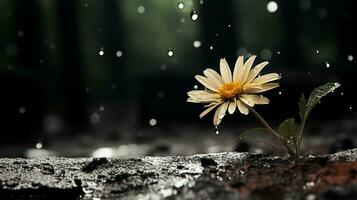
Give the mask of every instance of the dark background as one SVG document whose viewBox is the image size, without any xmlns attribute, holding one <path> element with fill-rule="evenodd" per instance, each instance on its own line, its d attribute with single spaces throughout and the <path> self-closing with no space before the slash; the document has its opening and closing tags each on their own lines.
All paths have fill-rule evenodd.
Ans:
<svg viewBox="0 0 357 200">
<path fill-rule="evenodd" d="M 342 88 L 322 101 L 311 116 L 310 135 L 330 132 L 333 139 L 337 135 L 354 133 L 356 120 L 355 74 L 356 70 L 356 7 L 352 0 L 311 0 L 275 1 L 278 6 L 277 12 L 268 12 L 268 0 L 226 0 L 222 1 L 206 0 L 63 0 L 0 0 L 0 76 L 1 102 L 0 151 L 2 156 L 23 155 L 23 150 L 39 143 L 49 148 L 66 149 L 74 147 L 92 148 L 126 143 L 147 144 L 157 141 L 161 138 L 174 138 L 186 135 L 189 142 L 198 143 L 206 137 L 214 137 L 212 114 L 201 120 L 197 117 L 203 108 L 199 105 L 186 103 L 187 91 L 192 90 L 197 83 L 193 77 L 208 67 L 218 70 L 219 58 L 226 57 L 232 68 L 238 55 L 258 54 L 256 64 L 267 59 L 270 63 L 263 73 L 277 72 L 282 74 L 281 87 L 266 94 L 271 100 L 271 105 L 256 107 L 259 112 L 275 125 L 280 121 L 290 116 L 297 116 L 297 101 L 302 92 L 308 93 L 315 87 L 329 81 L 342 82 Z M 227 138 L 232 141 L 236 133 L 230 129 L 258 125 L 252 116 L 245 116 L 238 114 L 224 118 L 222 129 L 234 135 Z M 191 20 L 192 11 L 198 12 L 198 20 Z M 194 48 L 193 41 L 199 41 L 201 45 Z M 162 142 L 158 148 L 167 148 Z M 173 50 L 173 57 L 167 54 Z M 178 8 L 181 1 L 183 8 Z M 170 153 L 181 153 L 177 150 Z"/>
</svg>

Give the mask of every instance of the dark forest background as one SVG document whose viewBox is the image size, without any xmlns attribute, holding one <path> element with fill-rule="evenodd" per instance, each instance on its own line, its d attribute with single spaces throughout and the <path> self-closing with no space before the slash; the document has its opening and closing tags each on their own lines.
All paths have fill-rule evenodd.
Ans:
<svg viewBox="0 0 357 200">
<path fill-rule="evenodd" d="M 208 67 L 218 70 L 219 58 L 226 57 L 232 68 L 238 55 L 258 54 L 256 63 L 267 60 L 271 62 L 264 72 L 277 72 L 282 74 L 281 87 L 266 94 L 271 98 L 272 105 L 257 107 L 258 112 L 274 123 L 296 114 L 298 98 L 302 92 L 309 93 L 314 87 L 329 81 L 342 82 L 342 88 L 324 100 L 314 111 L 311 119 L 317 124 L 346 119 L 351 120 L 356 119 L 355 75 L 356 71 L 356 6 L 353 0 L 313 0 L 275 1 L 279 8 L 274 12 L 267 10 L 267 0 L 131 0 L 0 0 L 0 75 L 1 107 L 0 145 L 32 145 L 39 141 L 53 141 L 59 138 L 70 138 L 85 136 L 96 138 L 104 137 L 111 141 L 125 140 L 132 137 L 145 139 L 144 134 L 154 137 L 161 134 L 177 136 L 191 127 L 200 127 L 204 130 L 213 130 L 211 114 L 202 121 L 197 117 L 203 108 L 199 105 L 186 103 L 186 92 L 199 85 L 193 77 Z M 236 114 L 225 118 L 222 126 L 233 127 L 256 122 L 253 117 Z M 191 19 L 194 13 L 198 14 L 198 20 Z"/>
</svg>

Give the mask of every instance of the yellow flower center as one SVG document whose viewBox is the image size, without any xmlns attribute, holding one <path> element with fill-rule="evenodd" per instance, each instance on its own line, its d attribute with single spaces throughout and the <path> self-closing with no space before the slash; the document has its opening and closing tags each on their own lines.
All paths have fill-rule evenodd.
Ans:
<svg viewBox="0 0 357 200">
<path fill-rule="evenodd" d="M 238 83 L 224 83 L 219 90 L 219 93 L 222 99 L 226 101 L 233 101 L 239 95 L 243 93 L 243 87 Z"/>
</svg>

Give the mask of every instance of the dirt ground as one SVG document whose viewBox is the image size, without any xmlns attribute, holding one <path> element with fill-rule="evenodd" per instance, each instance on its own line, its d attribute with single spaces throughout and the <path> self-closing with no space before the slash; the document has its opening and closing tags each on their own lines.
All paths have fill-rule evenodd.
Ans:
<svg viewBox="0 0 357 200">
<path fill-rule="evenodd" d="M 289 157 L 273 156 L 265 154 L 231 152 L 225 153 L 203 154 L 191 156 L 145 157 L 129 159 L 101 158 L 83 158 L 75 159 L 54 157 L 50 158 L 32 159 L 6 158 L 0 159 L 0 199 L 137 199 L 259 199 L 282 199 L 287 200 L 302 199 L 306 200 L 325 199 L 357 199 L 357 149 L 353 149 L 334 154 L 314 156 L 305 156 L 297 160 L 290 160 Z"/>
</svg>

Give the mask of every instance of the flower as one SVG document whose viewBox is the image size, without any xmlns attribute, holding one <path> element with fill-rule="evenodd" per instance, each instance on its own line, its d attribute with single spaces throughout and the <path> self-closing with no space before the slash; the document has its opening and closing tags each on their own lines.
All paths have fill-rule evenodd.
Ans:
<svg viewBox="0 0 357 200">
<path fill-rule="evenodd" d="M 206 103 L 206 109 L 200 114 L 200 118 L 204 117 L 207 113 L 217 108 L 214 115 L 213 122 L 215 126 L 219 126 L 227 110 L 229 114 L 233 114 L 237 108 L 242 114 L 248 115 L 249 111 L 249 107 L 252 107 L 256 104 L 269 104 L 269 99 L 259 94 L 259 93 L 279 87 L 279 83 L 270 83 L 281 78 L 279 74 L 275 73 L 271 73 L 259 76 L 258 75 L 261 71 L 269 62 L 263 62 L 257 65 L 252 70 L 253 63 L 256 57 L 254 54 L 245 63 L 243 56 L 239 56 L 235 64 L 233 75 L 226 60 L 224 58 L 220 60 L 220 71 L 221 75 L 214 70 L 209 68 L 204 70 L 204 76 L 198 75 L 194 77 L 207 89 L 203 90 L 193 90 L 187 93 L 189 97 L 187 102 L 198 103 Z"/>
</svg>

